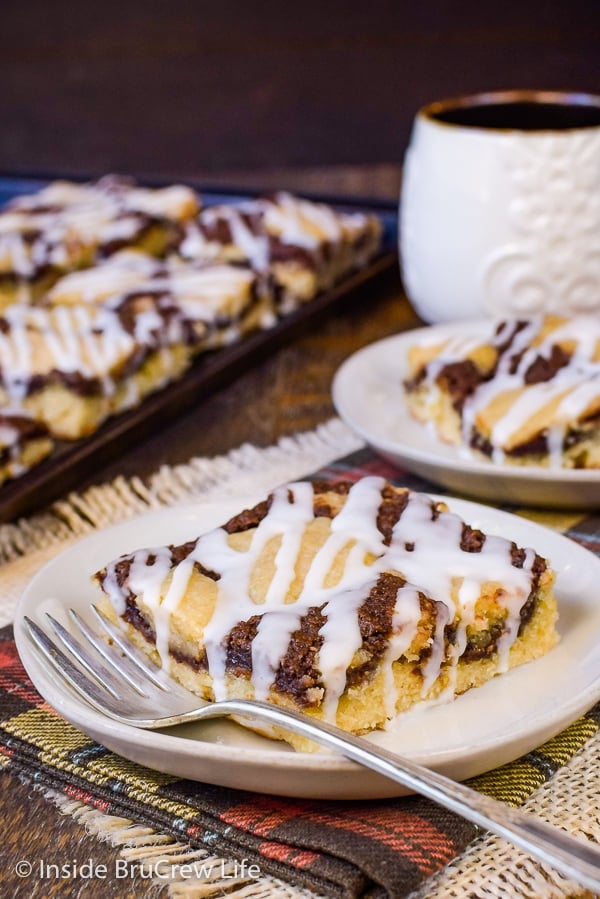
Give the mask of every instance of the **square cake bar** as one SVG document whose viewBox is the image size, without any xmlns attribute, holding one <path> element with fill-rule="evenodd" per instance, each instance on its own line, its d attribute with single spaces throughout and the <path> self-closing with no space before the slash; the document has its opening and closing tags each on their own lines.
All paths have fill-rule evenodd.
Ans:
<svg viewBox="0 0 600 899">
<path fill-rule="evenodd" d="M 192 354 L 177 310 L 152 296 L 134 297 L 117 310 L 81 304 L 48 308 L 20 306 L 11 306 L 0 320 L 0 405 L 23 410 L 45 426 L 54 437 L 69 440 L 88 436 L 110 415 L 137 404 L 142 398 L 182 374 L 191 361 Z"/>
<path fill-rule="evenodd" d="M 158 189 L 143 188 L 126 179 L 108 176 L 94 183 L 78 184 L 66 181 L 56 181 L 34 194 L 16 198 L 0 212 L 0 309 L 16 302 L 34 302 L 64 273 L 93 264 L 98 259 L 124 248 L 137 248 L 154 255 L 162 255 L 177 245 L 181 239 L 183 223 L 198 212 L 200 203 L 196 193 L 189 188 L 177 185 Z"/>
<path fill-rule="evenodd" d="M 272 308 L 272 292 L 267 281 L 246 265 L 186 263 L 175 257 L 158 260 L 141 253 L 121 251 L 95 267 L 70 274 L 61 279 L 46 296 L 43 304 L 49 306 L 86 303 L 118 310 L 130 304 L 132 299 L 146 295 L 167 303 L 177 311 L 187 335 L 187 340 L 196 352 L 228 344 L 251 331 L 272 326 L 276 320 Z"/>
<path fill-rule="evenodd" d="M 208 701 L 239 697 L 264 699 L 331 722 L 357 734 L 385 727 L 395 716 L 421 702 L 449 700 L 513 667 L 543 656 L 556 642 L 557 605 L 553 590 L 554 574 L 548 562 L 533 549 L 471 527 L 443 503 L 373 476 L 351 483 L 291 483 L 281 487 L 251 509 L 245 509 L 221 526 L 183 544 L 146 548 L 118 557 L 93 576 L 102 591 L 101 608 L 140 648 L 190 690 Z M 278 729 L 274 734 L 302 750 L 314 748 L 314 744 Z"/>
<path fill-rule="evenodd" d="M 469 336 L 467 323 L 464 336 L 440 340 L 435 334 L 412 345 L 408 355 L 408 373 L 404 387 L 409 409 L 418 420 L 433 422 L 441 439 L 490 458 L 497 463 L 576 468 L 600 468 L 600 322 L 597 316 L 574 316 L 570 318 L 548 315 L 529 319 L 501 321 L 484 336 Z"/>
<path fill-rule="evenodd" d="M 207 207 L 185 225 L 185 235 L 178 251 L 184 259 L 213 260 L 249 263 L 256 271 L 269 273 L 275 284 L 279 307 L 286 312 L 311 299 L 321 291 L 332 287 L 339 279 L 368 262 L 380 248 L 382 230 L 379 218 L 363 213 L 338 212 L 328 205 L 303 199 L 285 192 L 238 204 Z"/>
</svg>

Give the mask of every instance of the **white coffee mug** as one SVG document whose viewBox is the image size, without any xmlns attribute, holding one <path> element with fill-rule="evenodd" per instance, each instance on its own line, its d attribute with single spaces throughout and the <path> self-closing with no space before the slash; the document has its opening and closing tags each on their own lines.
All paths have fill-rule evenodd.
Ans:
<svg viewBox="0 0 600 899">
<path fill-rule="evenodd" d="M 512 91 L 483 94 L 434 103 L 418 111 L 405 160 L 400 205 L 400 253 L 403 281 L 408 296 L 419 316 L 427 323 L 486 316 L 521 315 L 549 312 L 573 314 L 600 312 L 600 96 L 554 92 Z"/>
</svg>

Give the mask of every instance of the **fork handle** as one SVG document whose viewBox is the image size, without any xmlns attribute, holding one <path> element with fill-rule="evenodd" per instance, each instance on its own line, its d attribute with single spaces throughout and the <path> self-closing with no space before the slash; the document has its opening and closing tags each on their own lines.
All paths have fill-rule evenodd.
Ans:
<svg viewBox="0 0 600 899">
<path fill-rule="evenodd" d="M 594 892 L 600 892 L 600 849 L 593 844 L 574 837 L 561 829 L 519 809 L 508 806 L 488 796 L 342 730 L 336 726 L 323 722 L 314 723 L 307 716 L 263 702 L 232 699 L 210 705 L 202 709 L 202 718 L 232 715 L 254 718 L 274 724 L 311 739 L 340 753 L 350 759 L 387 777 L 436 802 L 479 826 L 506 838 L 540 861 L 547 863 Z"/>
</svg>

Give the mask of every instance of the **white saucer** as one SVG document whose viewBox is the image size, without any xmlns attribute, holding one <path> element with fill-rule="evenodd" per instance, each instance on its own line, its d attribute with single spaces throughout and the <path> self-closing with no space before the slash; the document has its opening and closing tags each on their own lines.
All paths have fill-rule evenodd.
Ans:
<svg viewBox="0 0 600 899">
<path fill-rule="evenodd" d="M 84 614 L 98 594 L 89 576 L 120 554 L 145 546 L 182 542 L 220 524 L 248 504 L 246 500 L 227 500 L 219 503 L 157 511 L 110 528 L 83 539 L 50 562 L 34 577 L 19 602 L 15 625 L 17 647 L 28 674 L 40 693 L 59 713 L 91 737 L 130 760 L 173 775 L 263 793 L 312 798 L 375 798 L 402 794 L 402 787 L 331 753 L 301 754 L 226 721 L 208 722 L 162 732 L 141 731 L 112 721 L 86 705 L 46 669 L 28 638 L 23 621 L 24 614 L 43 624 L 45 610 L 65 619 L 65 610 L 71 606 Z M 600 581 L 600 559 L 568 539 L 524 519 L 466 501 L 450 500 L 448 505 L 472 525 L 531 546 L 550 559 L 558 573 L 561 642 L 545 658 L 513 670 L 447 704 L 418 710 L 403 717 L 396 730 L 374 734 L 373 741 L 462 780 L 504 763 L 536 747 L 588 710 L 600 697 L 600 604 L 597 600 L 597 586 Z"/>
</svg>

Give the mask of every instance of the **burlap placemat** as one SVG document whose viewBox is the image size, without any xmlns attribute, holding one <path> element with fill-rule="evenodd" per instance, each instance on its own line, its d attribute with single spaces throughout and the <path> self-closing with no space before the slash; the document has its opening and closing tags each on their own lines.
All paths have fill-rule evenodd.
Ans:
<svg viewBox="0 0 600 899">
<path fill-rule="evenodd" d="M 118 758 L 60 719 L 38 696 L 22 670 L 9 627 L 0 634 L 0 749 L 3 767 L 41 784 L 59 805 L 101 835 L 111 834 L 126 863 L 170 864 L 172 896 L 218 896 L 224 889 L 237 896 L 391 896 L 438 897 L 455 896 L 560 897 L 585 895 L 581 889 L 498 838 L 476 834 L 478 829 L 417 796 L 389 801 L 340 803 L 279 799 L 166 777 Z M 432 487 L 389 467 L 367 450 L 337 420 L 322 428 L 264 451 L 249 446 L 216 460 L 194 460 L 188 465 L 160 471 L 149 483 L 123 480 L 64 500 L 44 515 L 0 528 L 0 549 L 5 565 L 0 571 L 3 619 L 8 620 L 23 585 L 40 564 L 86 533 L 151 508 L 198 499 L 268 490 L 280 482 L 315 472 L 318 477 L 351 477 L 378 472 L 414 487 Z M 573 832 L 600 839 L 598 761 L 600 708 L 596 708 L 553 740 L 514 763 L 475 780 L 472 785 L 507 802 L 522 805 Z M 597 551 L 600 540 L 600 517 L 541 513 L 534 516 Z M 184 876 L 178 876 L 179 863 L 188 864 Z"/>
</svg>

